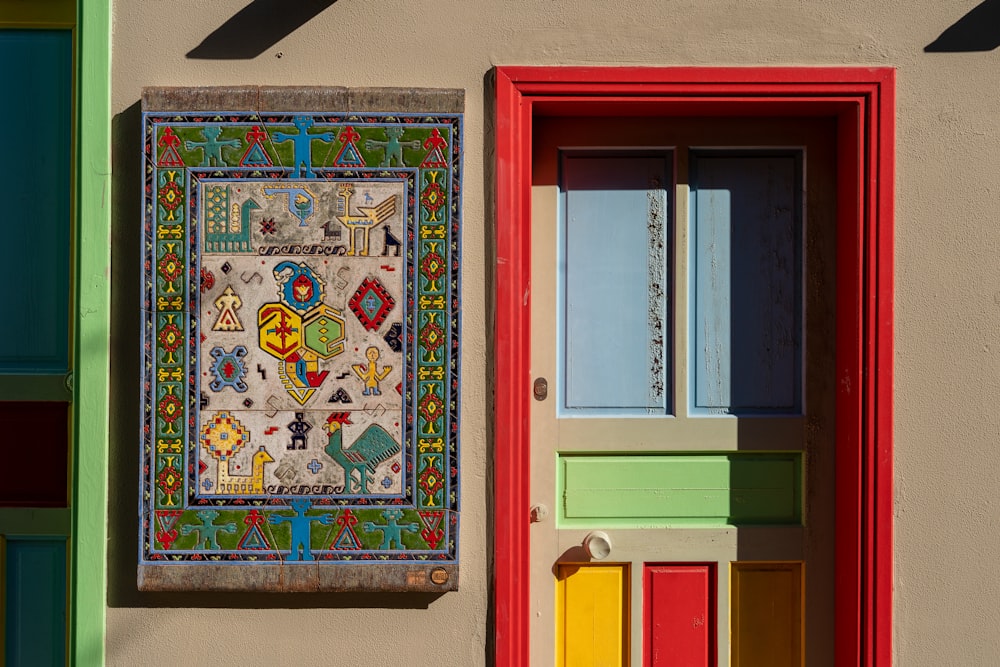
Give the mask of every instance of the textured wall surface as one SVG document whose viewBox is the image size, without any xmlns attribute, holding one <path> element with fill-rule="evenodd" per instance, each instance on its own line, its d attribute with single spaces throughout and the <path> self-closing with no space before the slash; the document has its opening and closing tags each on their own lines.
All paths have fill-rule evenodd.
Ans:
<svg viewBox="0 0 1000 667">
<path fill-rule="evenodd" d="M 1000 374 L 1000 291 L 997 169 L 1000 165 L 998 23 L 988 16 L 995 0 L 846 2 L 825 3 L 803 0 L 637 0 L 622 8 L 591 1 L 421 2 L 338 0 L 293 31 L 282 25 L 297 4 L 241 1 L 146 3 L 116 2 L 113 53 L 114 167 L 114 416 L 112 449 L 107 664 L 268 665 L 370 664 L 474 665 L 486 663 L 488 628 L 490 389 L 487 382 L 490 224 L 484 198 L 492 138 L 487 125 L 487 73 L 496 64 L 567 65 L 875 65 L 898 67 L 896 269 L 895 479 L 896 483 L 894 652 L 897 666 L 1000 664 L 1000 578 L 992 567 L 997 547 L 996 445 L 1000 416 L 994 406 Z M 135 587 L 136 440 L 139 414 L 136 402 L 138 307 L 140 192 L 139 100 L 142 86 L 238 85 L 442 86 L 466 90 L 464 205 L 461 590 L 443 595 L 286 595 L 137 593 Z M 962 52 L 924 51 L 934 41 L 972 50 Z M 262 5 L 275 8 L 271 17 L 252 15 Z"/>
</svg>

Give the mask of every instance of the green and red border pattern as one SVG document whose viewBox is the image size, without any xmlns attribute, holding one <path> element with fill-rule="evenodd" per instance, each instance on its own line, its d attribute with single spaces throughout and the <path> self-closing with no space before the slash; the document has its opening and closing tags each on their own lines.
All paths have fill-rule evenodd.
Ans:
<svg viewBox="0 0 1000 667">
<path fill-rule="evenodd" d="M 197 224 L 197 182 L 211 178 L 261 180 L 292 178 L 292 150 L 270 140 L 273 132 L 295 133 L 293 120 L 300 115 L 312 118 L 313 132 L 354 133 L 354 146 L 365 165 L 334 165 L 335 144 L 326 156 L 314 151 L 312 168 L 317 178 L 402 180 L 407 186 L 407 206 L 404 347 L 407 365 L 403 386 L 405 487 L 401 498 L 315 498 L 307 518 L 333 513 L 340 527 L 382 522 L 385 510 L 402 510 L 401 523 L 419 524 L 419 531 L 403 533 L 403 548 L 380 550 L 379 533 L 356 532 L 357 548 L 333 549 L 326 531 L 312 530 L 311 549 L 317 561 L 348 567 L 371 561 L 457 563 L 459 500 L 459 265 L 461 202 L 461 115 L 210 112 L 146 112 L 143 116 L 144 233 L 142 291 L 143 316 L 142 385 L 143 394 L 139 561 L 141 565 L 201 563 L 247 565 L 280 561 L 292 542 L 287 522 L 267 528 L 271 539 L 267 549 L 241 547 L 240 535 L 265 522 L 272 513 L 288 516 L 287 499 L 275 497 L 246 501 L 191 502 L 198 495 L 187 492 L 195 465 L 199 416 L 198 365 L 199 238 Z M 402 151 L 404 164 L 378 167 L 379 155 L 366 150 L 364 138 L 381 138 L 389 126 L 402 126 L 409 141 L 419 141 L 423 149 Z M 203 127 L 221 126 L 220 140 L 241 140 L 240 150 L 223 150 L 224 165 L 202 166 L 201 155 L 184 149 L 185 140 L 201 139 Z M 214 525 L 236 524 L 237 532 L 218 535 L 218 551 L 196 548 L 193 528 L 203 520 L 196 513 L 207 506 L 218 512 Z M 269 135 L 261 144 L 274 166 L 239 166 L 247 135 L 256 125 Z"/>
</svg>

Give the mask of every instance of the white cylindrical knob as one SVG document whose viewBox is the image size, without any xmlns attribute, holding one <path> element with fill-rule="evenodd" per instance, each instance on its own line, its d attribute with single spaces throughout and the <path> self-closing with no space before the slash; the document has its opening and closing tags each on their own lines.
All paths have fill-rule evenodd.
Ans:
<svg viewBox="0 0 1000 667">
<path fill-rule="evenodd" d="M 584 538 L 583 545 L 584 550 L 591 559 L 598 560 L 603 560 L 610 554 L 612 546 L 609 536 L 604 531 L 592 531 Z"/>
</svg>

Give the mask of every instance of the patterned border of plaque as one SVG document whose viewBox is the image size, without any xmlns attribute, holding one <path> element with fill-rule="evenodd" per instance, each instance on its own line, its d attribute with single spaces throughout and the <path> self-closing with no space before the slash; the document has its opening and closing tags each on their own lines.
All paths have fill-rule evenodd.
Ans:
<svg viewBox="0 0 1000 667">
<path fill-rule="evenodd" d="M 142 451 L 140 477 L 139 587 L 148 590 L 452 590 L 458 582 L 460 326 L 461 113 L 351 111 L 351 94 L 342 94 L 347 111 L 317 109 L 315 89 L 268 89 L 269 98 L 289 105 L 280 111 L 262 110 L 260 88 L 234 95 L 208 89 L 149 89 L 143 104 Z M 247 109 L 229 110 L 225 100 L 258 100 Z M 461 92 L 443 91 L 443 96 L 461 111 Z M 363 96 L 368 107 L 379 104 L 379 91 L 367 90 Z M 416 93 L 401 106 L 412 107 L 424 99 Z M 440 91 L 431 106 L 442 107 Z"/>
</svg>

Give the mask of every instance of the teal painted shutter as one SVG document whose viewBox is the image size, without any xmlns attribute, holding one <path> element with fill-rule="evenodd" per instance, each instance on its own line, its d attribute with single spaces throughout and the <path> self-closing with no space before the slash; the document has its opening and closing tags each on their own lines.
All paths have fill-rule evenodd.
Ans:
<svg viewBox="0 0 1000 667">
<path fill-rule="evenodd" d="M 6 652 L 6 665 L 10 667 L 23 665 L 37 666 L 64 665 L 66 653 L 66 538 L 13 538 L 7 537 L 6 544 L 5 594 L 7 609 L 5 626 Z"/>
<path fill-rule="evenodd" d="M 70 265 L 72 198 L 72 139 L 73 45 L 72 30 L 0 30 L 0 86 L 5 98 L 0 108 L 0 126 L 5 129 L 4 153 L 0 165 L 0 185 L 7 203 L 4 244 L 0 244 L 0 259 L 6 271 L 5 288 L 0 294 L 0 307 L 6 323 L 0 329 L 0 446 L 5 463 L 0 474 L 0 543 L 2 549 L 4 656 L 6 667 L 65 665 L 67 649 L 67 586 L 69 394 L 64 383 L 70 364 Z"/>
<path fill-rule="evenodd" d="M 4 159 L 0 161 L 0 181 L 3 185 L 6 213 L 4 244 L 0 244 L 0 260 L 5 268 L 5 289 L 0 292 L 4 313 L 18 314 L 0 328 L 0 373 L 64 375 L 68 367 L 69 287 L 69 245 L 71 202 L 72 35 L 69 30 L 0 30 L 0 62 L 6 63 L 1 75 L 5 101 L 0 107 L 0 127 L 5 128 Z"/>
</svg>

